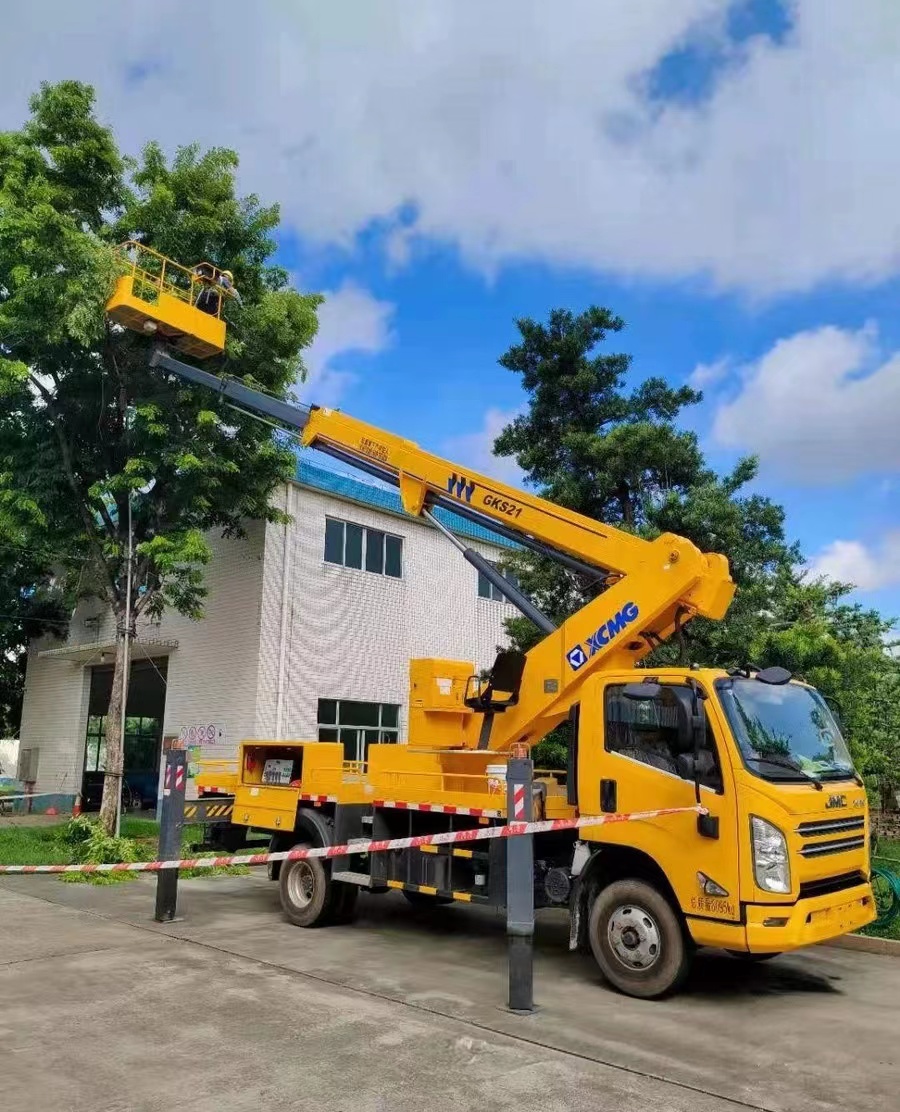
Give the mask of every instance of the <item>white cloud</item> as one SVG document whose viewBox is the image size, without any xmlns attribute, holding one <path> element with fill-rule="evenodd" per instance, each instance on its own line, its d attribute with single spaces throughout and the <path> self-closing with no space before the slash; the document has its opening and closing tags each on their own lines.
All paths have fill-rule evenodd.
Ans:
<svg viewBox="0 0 900 1112">
<path fill-rule="evenodd" d="M 469 467 L 475 471 L 514 486 L 523 486 L 524 474 L 511 457 L 500 457 L 493 454 L 494 441 L 504 427 L 518 415 L 519 410 L 506 411 L 496 408 L 489 408 L 484 415 L 482 427 L 475 432 L 458 435 L 447 439 L 442 446 L 441 452 L 450 461 Z"/>
<path fill-rule="evenodd" d="M 688 384 L 699 391 L 717 385 L 725 379 L 731 367 L 731 361 L 727 356 L 710 363 L 701 363 L 696 365 L 688 380 Z"/>
<path fill-rule="evenodd" d="M 392 303 L 376 299 L 367 291 L 351 281 L 345 281 L 337 290 L 325 293 L 325 300 L 318 312 L 319 328 L 314 342 L 303 355 L 308 374 L 298 393 L 304 400 L 323 406 L 336 406 L 346 390 L 356 380 L 356 374 L 342 366 L 341 357 L 351 353 L 376 354 L 386 349 L 391 341 L 390 321 L 395 308 Z"/>
<path fill-rule="evenodd" d="M 900 584 L 900 531 L 893 531 L 871 547 L 857 540 L 836 540 L 827 546 L 809 563 L 808 570 L 811 578 L 821 577 L 840 582 L 851 583 L 860 590 L 874 590 Z"/>
<path fill-rule="evenodd" d="M 92 0 L 5 4 L 0 126 L 16 126 L 38 80 L 75 76 L 98 85 L 101 108 L 132 151 L 148 138 L 232 145 L 243 154 L 242 184 L 282 203 L 287 222 L 310 239 L 347 244 L 374 219 L 393 223 L 401 210 L 412 229 L 389 241 L 393 256 L 402 259 L 416 235 L 457 245 L 469 261 L 488 270 L 525 257 L 657 278 L 705 274 L 715 283 L 764 295 L 807 288 L 825 279 L 876 280 L 897 272 L 900 261 L 895 184 L 900 176 L 900 143 L 896 142 L 900 33 L 895 0 L 790 0 L 793 28 L 779 44 L 760 34 L 737 48 L 723 40 L 728 0 L 573 0 L 550 6 L 543 0 L 381 0 L 323 4 L 316 0 L 206 7 L 165 0 L 145 7 Z M 651 93 L 650 74 L 671 51 L 699 42 L 724 48 L 726 59 L 701 103 L 662 102 Z"/>
<path fill-rule="evenodd" d="M 824 485 L 864 475 L 900 471 L 900 352 L 885 358 L 878 353 L 876 329 L 871 325 L 854 332 L 828 326 L 780 340 L 753 365 L 744 368 L 738 397 L 720 407 L 714 419 L 713 436 L 720 445 L 759 452 L 764 467 L 774 468 L 790 480 Z"/>
</svg>

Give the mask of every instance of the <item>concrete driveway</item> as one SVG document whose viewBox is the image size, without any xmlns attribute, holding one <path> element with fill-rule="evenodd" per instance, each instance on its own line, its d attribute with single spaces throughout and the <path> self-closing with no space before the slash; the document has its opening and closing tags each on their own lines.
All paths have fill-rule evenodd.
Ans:
<svg viewBox="0 0 900 1112">
<path fill-rule="evenodd" d="M 0 1106 L 9 1110 L 178 1110 L 227 1112 L 274 1107 L 349 1112 L 409 1110 L 596 1110 L 678 1112 L 867 1110 L 894 1106 L 900 1041 L 900 960 L 824 947 L 750 967 L 715 952 L 701 953 L 685 992 L 672 1000 L 641 1003 L 606 989 L 590 958 L 568 954 L 566 921 L 552 912 L 539 915 L 535 973 L 538 1013 L 522 1018 L 506 1013 L 504 924 L 480 909 L 460 905 L 415 913 L 398 894 L 360 899 L 360 915 L 352 926 L 303 931 L 286 923 L 279 912 L 276 887 L 257 874 L 182 882 L 179 923 L 152 924 L 153 878 L 111 888 L 65 885 L 50 877 L 7 877 L 0 882 Z"/>
</svg>

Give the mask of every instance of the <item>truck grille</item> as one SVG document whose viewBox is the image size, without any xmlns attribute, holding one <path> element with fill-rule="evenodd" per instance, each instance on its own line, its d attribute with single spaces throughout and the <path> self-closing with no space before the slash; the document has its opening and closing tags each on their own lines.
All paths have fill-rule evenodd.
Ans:
<svg viewBox="0 0 900 1112">
<path fill-rule="evenodd" d="M 832 841 L 817 843 L 805 846 L 800 850 L 800 854 L 806 858 L 816 858 L 832 854 L 840 853 L 865 847 L 865 838 L 863 834 L 853 837 L 840 839 Z"/>
<path fill-rule="evenodd" d="M 799 852 L 805 859 L 818 858 L 862 848 L 865 846 L 865 817 L 857 815 L 804 822 L 797 827 L 797 833 L 804 839 L 819 838 L 829 835 L 844 835 L 828 841 L 817 841 L 804 845 Z"/>
<path fill-rule="evenodd" d="M 816 837 L 834 833 L 845 833 L 856 830 L 864 831 L 865 825 L 865 819 L 861 816 L 838 818 L 805 822 L 800 824 L 797 829 L 797 833 L 803 838 Z"/>
</svg>

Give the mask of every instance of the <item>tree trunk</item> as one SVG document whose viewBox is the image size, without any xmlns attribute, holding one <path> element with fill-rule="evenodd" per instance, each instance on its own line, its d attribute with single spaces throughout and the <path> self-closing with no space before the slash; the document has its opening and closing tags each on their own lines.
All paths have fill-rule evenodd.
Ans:
<svg viewBox="0 0 900 1112">
<path fill-rule="evenodd" d="M 634 509 L 630 490 L 627 484 L 623 482 L 617 487 L 617 497 L 619 501 L 621 510 L 623 523 L 630 527 L 634 525 Z"/>
<path fill-rule="evenodd" d="M 106 722 L 106 765 L 100 815 L 100 823 L 108 835 L 115 834 L 123 775 L 124 757 L 122 742 L 122 725 L 127 703 L 128 675 L 125 665 L 126 649 L 126 638 L 121 633 L 117 640 L 113 680 Z M 123 628 L 123 623 L 117 622 L 118 627 Z"/>
</svg>

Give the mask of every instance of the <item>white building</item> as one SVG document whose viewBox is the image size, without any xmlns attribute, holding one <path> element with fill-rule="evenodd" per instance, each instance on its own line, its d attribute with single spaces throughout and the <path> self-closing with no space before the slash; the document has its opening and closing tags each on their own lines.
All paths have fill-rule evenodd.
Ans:
<svg viewBox="0 0 900 1112">
<path fill-rule="evenodd" d="M 173 613 L 138 627 L 128 703 L 126 778 L 147 803 L 154 801 L 162 740 L 185 733 L 202 739 L 207 752 L 232 757 L 243 737 L 343 740 L 348 758 L 361 759 L 371 740 L 406 740 L 409 657 L 434 656 L 471 662 L 479 669 L 490 665 L 504 637 L 503 619 L 516 612 L 433 526 L 402 513 L 398 494 L 300 461 L 296 479 L 275 493 L 276 503 L 293 517 L 290 526 L 251 523 L 244 539 L 211 538 L 214 556 L 205 573 L 209 592 L 203 621 L 195 622 Z M 42 809 L 69 807 L 77 791 L 96 800 L 102 778 L 105 724 L 115 640 L 112 618 L 97 601 L 80 605 L 64 642 L 50 638 L 34 644 L 29 655 L 21 730 L 22 758 L 31 764 Z M 501 560 L 509 542 L 441 510 L 437 515 L 472 547 L 493 561 Z"/>
</svg>

